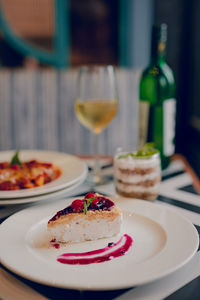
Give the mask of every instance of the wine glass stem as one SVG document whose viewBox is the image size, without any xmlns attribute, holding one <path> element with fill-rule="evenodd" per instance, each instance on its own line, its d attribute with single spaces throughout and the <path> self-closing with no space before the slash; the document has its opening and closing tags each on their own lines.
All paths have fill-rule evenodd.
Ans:
<svg viewBox="0 0 200 300">
<path fill-rule="evenodd" d="M 93 168 L 94 177 L 95 181 L 99 181 L 100 179 L 100 170 L 101 172 L 99 157 L 99 150 L 98 146 L 99 142 L 99 138 L 98 134 L 95 134 L 94 141 L 94 170 Z"/>
</svg>

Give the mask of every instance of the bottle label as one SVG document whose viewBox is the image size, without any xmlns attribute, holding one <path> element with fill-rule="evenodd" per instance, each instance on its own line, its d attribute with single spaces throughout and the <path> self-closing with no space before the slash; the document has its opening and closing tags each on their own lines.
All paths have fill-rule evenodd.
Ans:
<svg viewBox="0 0 200 300">
<path fill-rule="evenodd" d="M 149 117 L 149 112 L 150 106 L 148 102 L 146 101 L 140 101 L 139 104 L 139 144 L 139 148 L 143 147 L 147 140 L 148 127 Z"/>
<path fill-rule="evenodd" d="M 174 141 L 175 135 L 175 121 L 176 107 L 176 103 L 175 99 L 169 99 L 164 101 L 164 144 L 164 155 L 169 156 L 170 156 L 174 153 L 175 149 Z"/>
</svg>

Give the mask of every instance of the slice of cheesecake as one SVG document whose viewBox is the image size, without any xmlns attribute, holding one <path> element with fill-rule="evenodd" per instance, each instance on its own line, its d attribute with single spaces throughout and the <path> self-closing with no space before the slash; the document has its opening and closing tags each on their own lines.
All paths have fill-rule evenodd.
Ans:
<svg viewBox="0 0 200 300">
<path fill-rule="evenodd" d="M 48 222 L 47 228 L 51 235 L 53 239 L 59 242 L 79 242 L 89 240 L 94 240 L 102 238 L 111 237 L 119 233 L 120 231 L 122 220 L 122 213 L 120 209 L 116 206 L 114 202 L 107 198 L 101 195 L 94 193 L 89 193 L 82 199 L 77 199 L 72 202 L 71 205 L 56 213 Z"/>
</svg>

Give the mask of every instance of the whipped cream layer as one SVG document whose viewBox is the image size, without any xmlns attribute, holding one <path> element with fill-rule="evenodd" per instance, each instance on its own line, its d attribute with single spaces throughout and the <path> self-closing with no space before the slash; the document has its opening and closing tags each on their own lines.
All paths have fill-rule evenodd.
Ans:
<svg viewBox="0 0 200 300">
<path fill-rule="evenodd" d="M 151 180 L 153 180 L 158 177 L 160 178 L 160 170 L 158 168 L 154 171 L 148 174 L 141 175 L 139 174 L 134 174 L 123 172 L 120 169 L 116 168 L 115 173 L 115 178 L 118 179 L 123 182 L 127 183 L 131 183 L 135 184 Z"/>
<path fill-rule="evenodd" d="M 146 158 L 133 157 L 129 156 L 125 158 L 116 158 L 115 160 L 115 164 L 121 169 L 128 169 L 133 170 L 137 168 L 146 169 L 153 168 L 157 166 L 159 167 L 160 165 L 160 161 L 159 156 L 155 155 L 154 157 Z"/>
</svg>

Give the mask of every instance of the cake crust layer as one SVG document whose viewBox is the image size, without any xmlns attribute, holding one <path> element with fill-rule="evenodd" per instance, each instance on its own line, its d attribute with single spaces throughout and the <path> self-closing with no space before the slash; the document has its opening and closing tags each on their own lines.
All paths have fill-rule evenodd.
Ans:
<svg viewBox="0 0 200 300">
<path fill-rule="evenodd" d="M 76 222 L 77 222 L 81 220 L 89 221 L 100 220 L 106 220 L 111 222 L 116 218 L 120 216 L 122 212 L 121 211 L 117 206 L 114 206 L 111 210 L 107 211 L 100 210 L 92 211 L 92 210 L 87 212 L 87 214 L 81 213 L 72 213 L 65 215 L 61 216 L 57 219 L 49 222 L 48 224 L 48 228 L 54 227 L 61 224 L 69 224 L 73 221 L 76 220 Z"/>
</svg>

